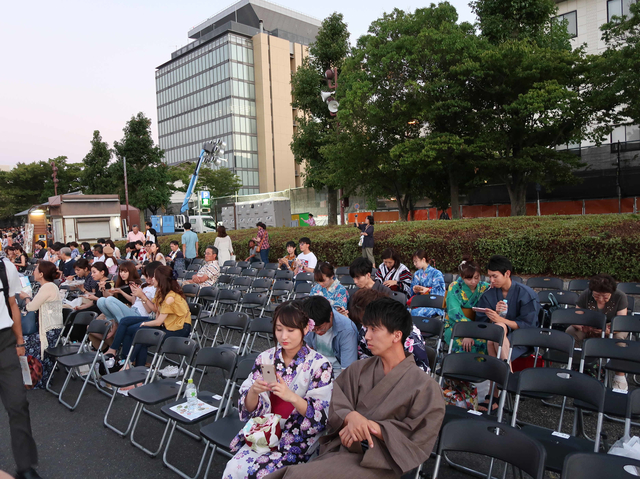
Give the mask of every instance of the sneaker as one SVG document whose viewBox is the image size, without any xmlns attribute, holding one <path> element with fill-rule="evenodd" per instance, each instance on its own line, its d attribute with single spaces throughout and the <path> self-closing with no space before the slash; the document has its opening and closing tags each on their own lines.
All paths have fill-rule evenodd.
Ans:
<svg viewBox="0 0 640 479">
<path fill-rule="evenodd" d="M 116 360 L 114 356 L 112 355 L 106 355 L 105 358 L 105 362 L 106 368 L 110 370 L 111 369 L 115 366 L 116 362 Z"/>
<path fill-rule="evenodd" d="M 172 378 L 180 376 L 184 374 L 184 372 L 182 368 L 178 368 L 178 366 L 174 366 L 172 365 L 166 367 L 160 371 L 160 373 L 163 377 L 168 378 Z"/>
<path fill-rule="evenodd" d="M 624 391 L 628 391 L 628 386 L 627 381 L 625 376 L 623 376 L 615 375 L 612 384 L 613 389 L 618 389 Z"/>
</svg>

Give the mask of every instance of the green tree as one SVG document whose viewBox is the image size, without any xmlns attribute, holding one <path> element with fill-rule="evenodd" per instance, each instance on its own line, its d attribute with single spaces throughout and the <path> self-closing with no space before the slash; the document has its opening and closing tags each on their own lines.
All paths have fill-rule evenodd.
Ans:
<svg viewBox="0 0 640 479">
<path fill-rule="evenodd" d="M 322 148 L 337 141 L 336 130 L 336 120 L 330 114 L 320 95 L 323 90 L 327 90 L 324 74 L 329 68 L 337 68 L 339 79 L 343 63 L 349 52 L 349 33 L 342 14 L 334 13 L 323 21 L 315 40 L 309 47 L 309 55 L 292 77 L 292 91 L 293 99 L 292 106 L 298 110 L 297 127 L 291 146 L 296 162 L 305 164 L 305 185 L 317 189 L 328 188 L 328 224 L 335 224 L 337 216 L 337 190 L 342 186 L 336 173 L 334 157 L 328 155 L 332 150 L 323 150 Z M 338 83 L 338 89 L 342 88 Z"/>
<path fill-rule="evenodd" d="M 117 161 L 109 167 L 109 175 L 113 178 L 115 191 L 119 191 L 122 203 L 125 199 L 124 190 L 124 159 L 126 163 L 128 181 L 129 203 L 143 210 L 148 208 L 153 214 L 157 214 L 158 210 L 168 204 L 172 190 L 171 178 L 168 172 L 168 168 L 162 161 L 165 152 L 159 147 L 155 145 L 151 135 L 151 121 L 141 112 L 129 119 L 123 131 L 124 135 L 121 141 L 114 142 L 114 149 Z"/>
<path fill-rule="evenodd" d="M 107 142 L 103 142 L 99 131 L 95 129 L 91 143 L 91 149 L 83 160 L 84 167 L 83 180 L 87 194 L 107 194 L 114 191 L 114 186 L 108 168 L 112 154 Z"/>
<path fill-rule="evenodd" d="M 206 190 L 210 192 L 211 198 L 216 198 L 235 195 L 242 186 L 242 180 L 228 168 L 222 167 L 214 169 L 206 165 L 200 168 L 198 181 L 196 185 L 196 190 Z M 176 191 L 186 192 L 191 177 L 195 167 L 195 163 L 189 162 L 185 162 L 169 168 L 169 172 L 172 182 L 180 181 L 183 186 L 175 187 Z"/>
</svg>

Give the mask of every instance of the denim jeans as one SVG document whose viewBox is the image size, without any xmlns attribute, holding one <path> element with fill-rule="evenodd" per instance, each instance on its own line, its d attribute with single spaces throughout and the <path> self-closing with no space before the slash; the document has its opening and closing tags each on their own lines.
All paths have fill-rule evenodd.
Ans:
<svg viewBox="0 0 640 479">
<path fill-rule="evenodd" d="M 265 249 L 262 249 L 260 252 L 260 258 L 262 262 L 266 265 L 268 263 L 269 253 L 269 248 Z"/>
<path fill-rule="evenodd" d="M 132 362 L 137 366 L 143 366 L 146 364 L 147 356 L 147 346 L 139 344 L 134 347 L 132 355 Z M 170 337 L 188 337 L 191 331 L 191 324 L 184 324 L 183 329 L 176 331 L 171 331 L 164 329 L 161 330 L 165 332 L 165 340 Z M 149 328 L 145 326 L 144 329 L 161 329 L 159 328 Z M 137 329 L 140 329 L 139 325 Z"/>
<path fill-rule="evenodd" d="M 114 297 L 110 296 L 111 297 L 102 297 L 97 299 L 97 306 L 107 319 L 112 320 L 117 320 L 119 324 L 122 318 L 130 316 L 140 316 L 139 311 L 126 305 L 122 302 Z"/>
<path fill-rule="evenodd" d="M 113 342 L 111 348 L 117 351 L 122 345 L 121 357 L 126 357 L 133 341 L 133 339 L 142 322 L 149 320 L 149 317 L 137 316 L 129 316 L 121 319 L 113 339 Z"/>
</svg>

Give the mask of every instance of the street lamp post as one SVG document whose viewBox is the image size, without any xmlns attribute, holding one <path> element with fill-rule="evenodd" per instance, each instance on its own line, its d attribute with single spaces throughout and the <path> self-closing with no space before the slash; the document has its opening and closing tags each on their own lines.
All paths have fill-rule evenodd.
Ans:
<svg viewBox="0 0 640 479">
<path fill-rule="evenodd" d="M 129 203 L 128 190 L 127 170 L 126 165 L 126 157 L 123 157 L 124 180 L 125 193 L 126 209 L 127 227 L 127 231 L 130 226 Z"/>
<path fill-rule="evenodd" d="M 339 104 L 334 96 L 338 86 L 338 72 L 337 68 L 331 68 L 325 71 L 325 77 L 328 87 L 334 90 L 334 92 L 322 92 L 321 96 L 324 102 L 326 102 L 331 116 L 336 116 L 339 106 Z M 344 207 L 343 190 L 341 187 L 338 192 L 340 199 L 340 224 L 345 225 L 344 212 Z M 336 134 L 340 133 L 338 124 L 336 127 Z"/>
</svg>

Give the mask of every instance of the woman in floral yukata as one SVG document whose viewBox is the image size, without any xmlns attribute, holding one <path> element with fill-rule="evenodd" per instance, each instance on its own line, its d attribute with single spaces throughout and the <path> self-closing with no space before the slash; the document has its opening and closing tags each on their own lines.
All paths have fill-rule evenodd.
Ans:
<svg viewBox="0 0 640 479">
<path fill-rule="evenodd" d="M 319 262 L 314 271 L 314 277 L 316 284 L 311 288 L 310 296 L 320 295 L 326 298 L 330 303 L 333 308 L 347 308 L 348 299 L 349 297 L 346 289 L 335 276 L 334 269 L 330 263 L 326 262 Z"/>
<path fill-rule="evenodd" d="M 425 294 L 429 294 L 445 296 L 445 283 L 443 274 L 432 265 L 436 264 L 433 260 L 429 261 L 424 250 L 420 249 L 413 254 L 413 263 L 417 270 L 411 283 L 411 296 Z M 436 308 L 423 307 L 416 308 L 411 311 L 412 316 L 431 317 L 444 315 L 444 310 Z"/>
<path fill-rule="evenodd" d="M 258 453 L 247 445 L 241 432 L 232 440 L 231 449 L 236 454 L 227 464 L 222 477 L 226 479 L 254 478 L 259 479 L 285 466 L 307 462 L 318 446 L 317 441 L 325 430 L 333 385 L 333 373 L 331 364 L 325 357 L 308 347 L 303 338 L 315 324 L 297 303 L 287 302 L 278 306 L 273 315 L 274 335 L 279 345 L 262 353 L 257 357 L 252 373 L 240 387 L 239 411 L 241 420 L 245 421 L 270 413 L 279 414 L 282 418 L 280 422 L 282 433 L 277 449 L 265 454 Z M 275 365 L 277 382 L 268 383 L 263 380 L 261 369 L 262 364 Z"/>
</svg>

